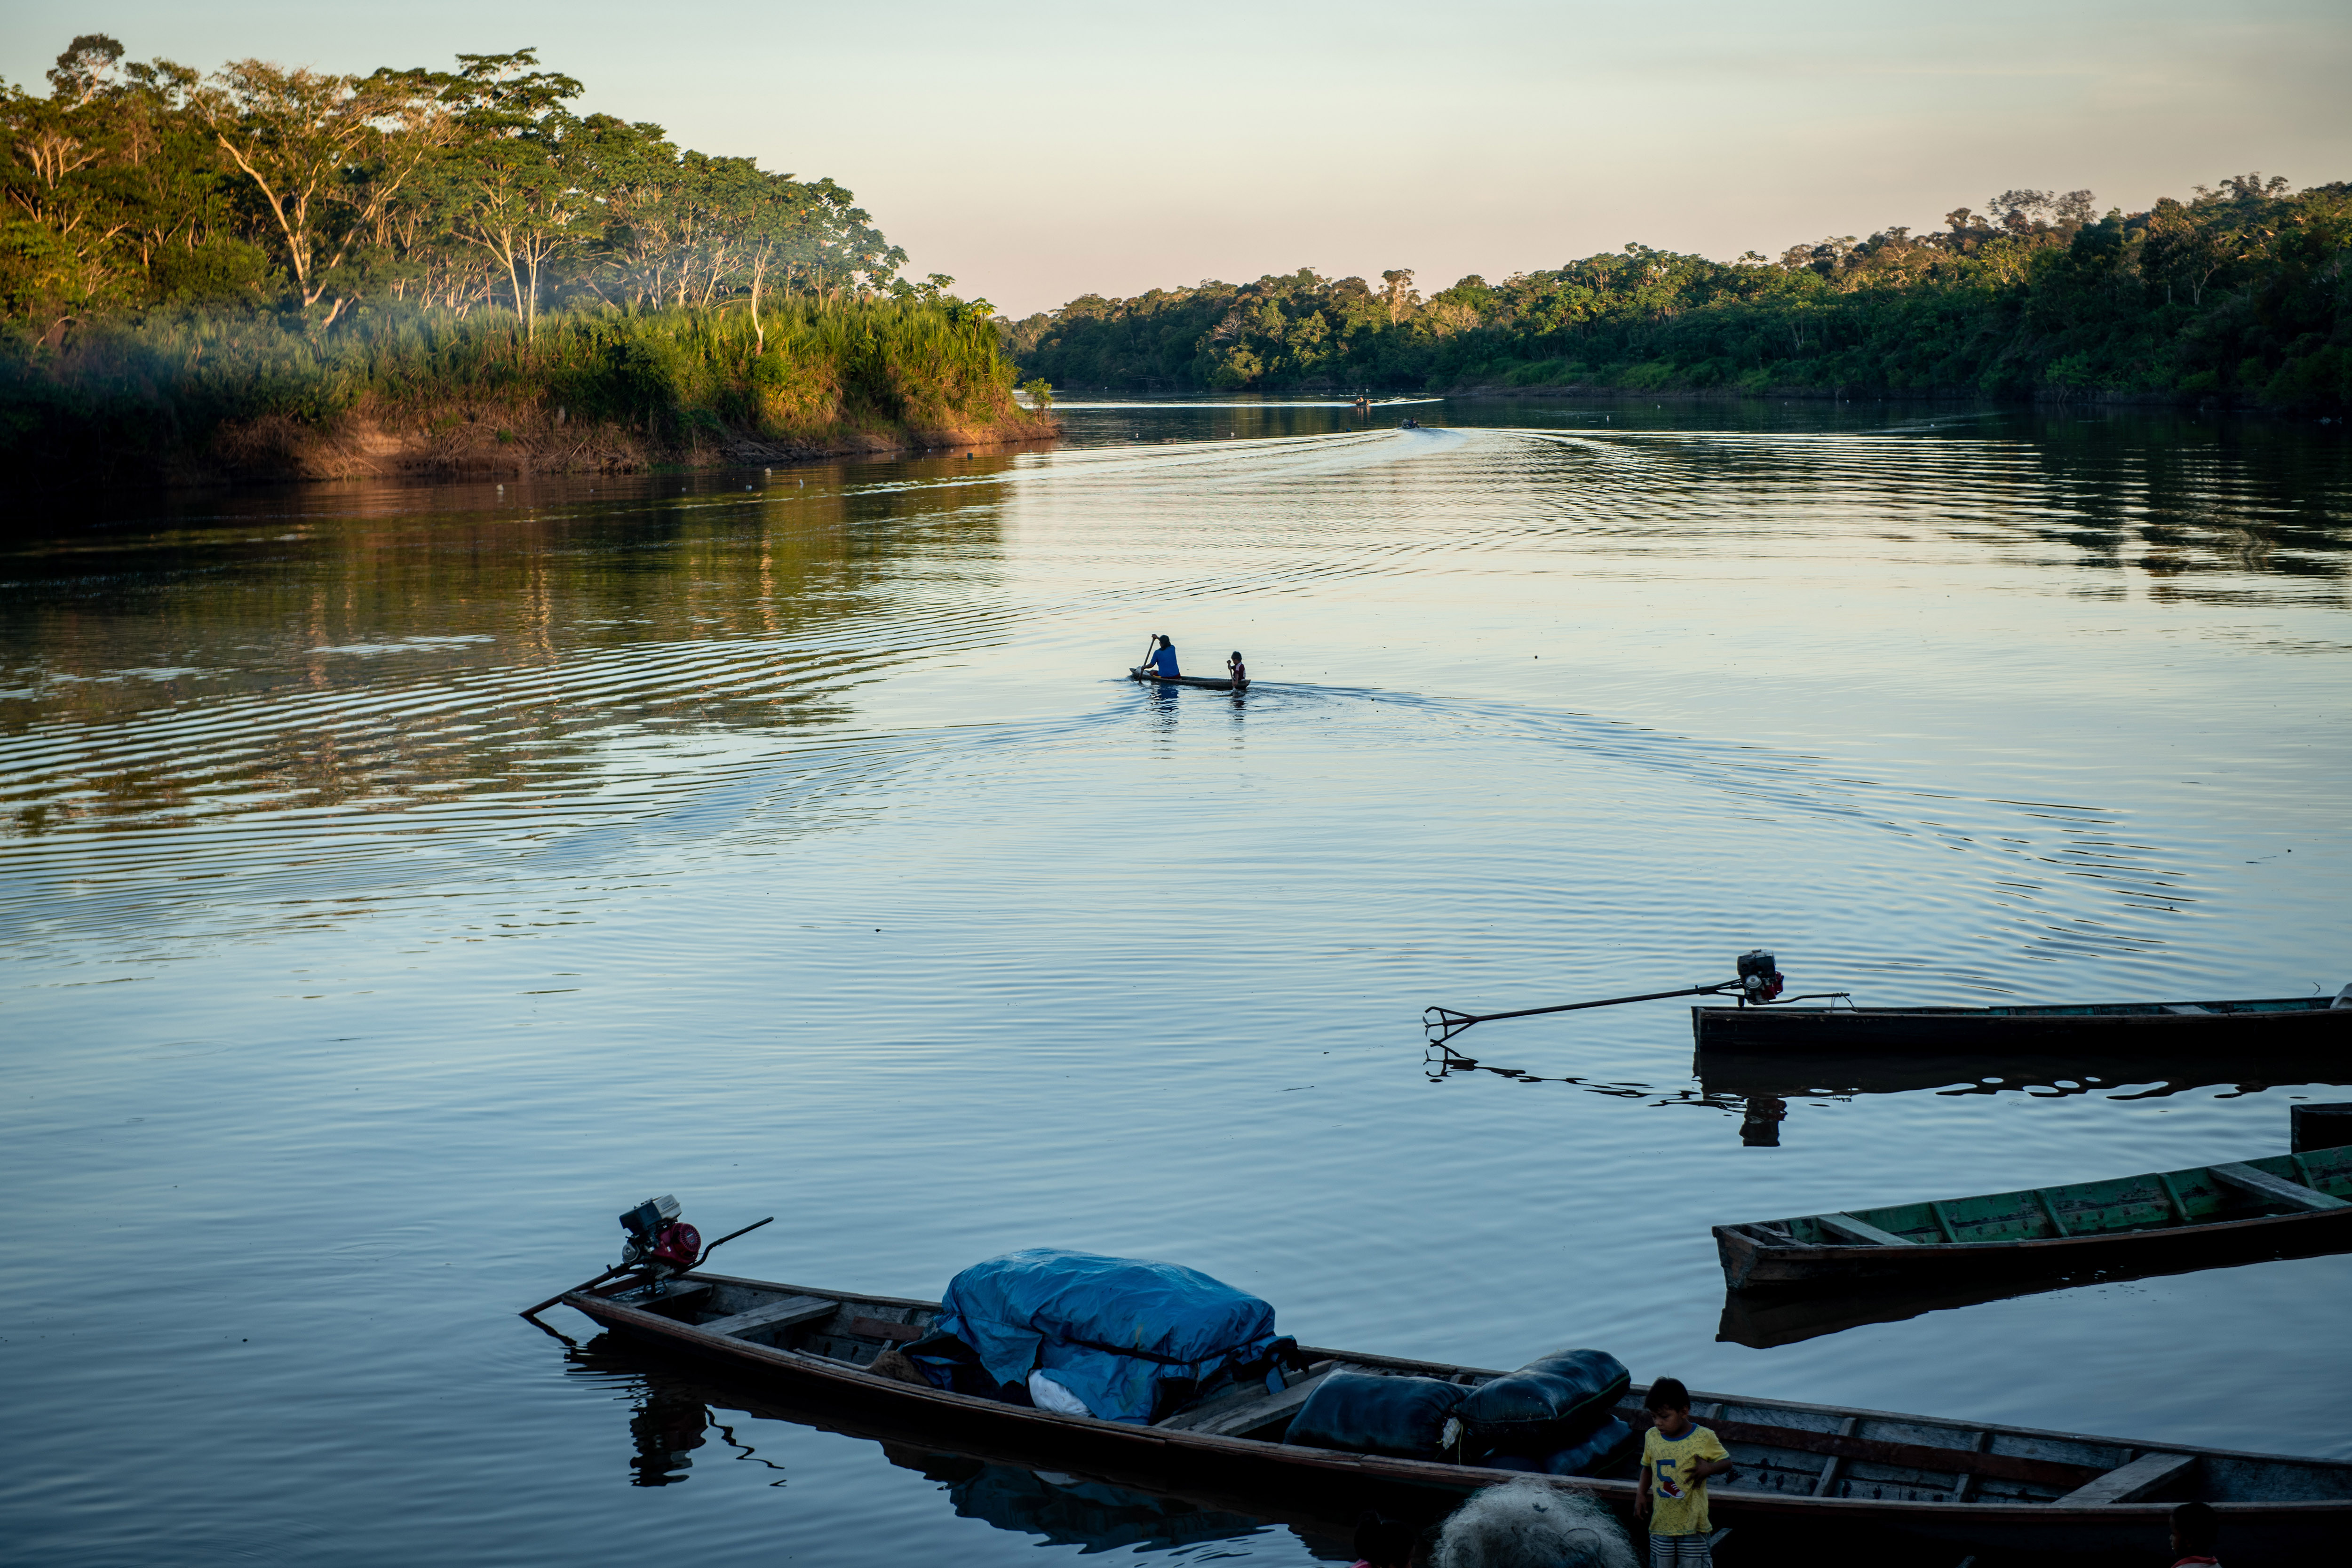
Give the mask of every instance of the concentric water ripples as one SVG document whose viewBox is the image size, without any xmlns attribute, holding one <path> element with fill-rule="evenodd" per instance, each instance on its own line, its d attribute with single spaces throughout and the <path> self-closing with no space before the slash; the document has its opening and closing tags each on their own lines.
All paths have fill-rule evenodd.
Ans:
<svg viewBox="0 0 2352 1568">
<path fill-rule="evenodd" d="M 720 834 L 763 816 L 811 826 L 882 808 L 896 779 L 967 750 L 976 759 L 1053 745 L 1101 717 L 1076 707 L 1065 721 L 891 734 L 860 721 L 856 690 L 915 660 L 1007 655 L 1061 618 L 1235 595 L 1311 597 L 1351 578 L 1481 574 L 1493 554 L 1573 549 L 1581 571 L 1613 555 L 1851 554 L 1856 543 L 1953 560 L 1992 544 L 2032 562 L 2088 516 L 2155 515 L 2129 493 L 2074 494 L 2033 443 L 1938 434 L 1475 431 L 1381 432 L 1159 449 L 1097 447 L 972 472 L 851 473 L 815 494 L 691 495 L 659 511 L 636 496 L 601 508 L 576 495 L 487 545 L 479 527 L 415 519 L 411 563 L 381 583 L 382 515 L 306 519 L 309 557 L 252 571 L 209 627 L 216 571 L 177 595 L 142 581 L 119 626 L 163 596 L 177 637 L 109 668 L 103 637 L 68 671 L 28 616 L 11 656 L 18 721 L 0 750 L 0 808 L 10 812 L 0 921 L 20 931 L 108 931 L 149 904 L 349 898 L 520 854 L 565 862 L 666 820 Z M 2030 951 L 2139 952 L 2162 942 L 2151 923 L 2185 908 L 2183 852 L 2097 843 L 2116 826 L 2097 805 L 2000 808 L 1951 793 L 1943 821 L 1897 786 L 1833 779 L 1819 764 L 1465 700 L 1391 697 L 1388 718 L 1412 710 L 1456 746 L 1577 744 L 1591 754 L 1710 773 L 1717 788 L 1761 810 L 1838 815 L 1978 857 Z M 1049 602 L 1006 590 L 1001 532 L 1036 533 L 1057 578 Z M 2204 488 L 2172 497 L 2166 516 L 2208 516 L 2253 487 L 2207 454 Z M 1157 560 L 1141 587 L 1129 570 L 1130 540 L 1071 539 L 1099 517 L 1145 518 Z M 479 602 L 410 611 L 400 592 L 430 595 L 456 543 Z M 2335 594 L 2341 535 L 2323 531 L 2291 557 L 2304 579 Z M 87 577 L 20 583 L 58 601 L 88 596 Z M 2313 501 L 2229 512 L 2235 530 L 2314 505 Z"/>
</svg>

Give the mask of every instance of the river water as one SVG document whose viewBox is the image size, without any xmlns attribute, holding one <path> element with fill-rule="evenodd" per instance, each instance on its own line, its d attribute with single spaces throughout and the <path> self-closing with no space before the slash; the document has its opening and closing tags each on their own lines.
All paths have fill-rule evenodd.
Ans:
<svg viewBox="0 0 2352 1568">
<path fill-rule="evenodd" d="M 0 595 L 0 1524 L 20 1561 L 89 1564 L 615 1561 L 1022 1563 L 1109 1550 L 1303 1564 L 1321 1544 L 1286 1529 L 818 1431 L 591 1343 L 571 1351 L 513 1312 L 611 1260 L 624 1205 L 675 1191 L 707 1236 L 778 1215 L 724 1255 L 731 1272 L 931 1298 L 965 1262 L 1036 1244 L 1177 1259 L 1265 1296 L 1301 1339 L 1498 1367 L 1579 1343 L 1706 1388 L 2182 1441 L 2352 1457 L 2351 1257 L 2321 1257 L 1985 1301 L 1755 1349 L 1728 1331 L 1709 1225 L 2159 1169 L 2283 1151 L 2293 1102 L 2351 1097 L 2292 1061 L 1955 1066 L 1948 1080 L 1756 1081 L 1696 1071 L 1682 1003 L 1483 1026 L 1455 1042 L 1479 1067 L 1432 1061 L 1418 1024 L 1428 1004 L 1479 1011 L 1709 982 L 1768 945 L 1800 992 L 1849 991 L 1865 1005 L 2302 994 L 2348 982 L 2352 456 L 2337 427 L 1849 404 L 1664 408 L 1628 404 L 1072 406 L 1059 447 L 719 475 L 50 500 L 17 510 Z M 1251 693 L 1147 692 L 1118 678 L 1158 631 L 1198 670 L 1246 653 Z"/>
</svg>

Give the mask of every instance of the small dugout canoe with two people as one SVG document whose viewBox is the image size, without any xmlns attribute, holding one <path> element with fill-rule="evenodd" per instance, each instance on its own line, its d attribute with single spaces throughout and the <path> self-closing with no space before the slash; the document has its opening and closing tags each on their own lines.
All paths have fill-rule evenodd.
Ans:
<svg viewBox="0 0 2352 1568">
<path fill-rule="evenodd" d="M 1570 1356 L 1607 1359 L 1593 1352 L 1557 1352 L 1518 1373 L 1272 1341 L 1276 1350 L 1238 1375 L 1209 1379 L 1197 1396 L 1120 1420 L 1041 1406 L 1008 1384 L 992 1395 L 909 1375 L 911 1363 L 970 1320 L 962 1274 L 950 1286 L 950 1304 L 709 1273 L 692 1268 L 588 1284 L 557 1297 L 625 1343 L 698 1359 L 709 1370 L 769 1389 L 821 1423 L 887 1429 L 942 1451 L 980 1453 L 1130 1485 L 1263 1503 L 1270 1514 L 1347 1520 L 1367 1507 L 1436 1519 L 1476 1489 L 1528 1476 L 1627 1513 L 1635 1492 L 1643 1389 L 1617 1366 L 1613 1384 L 1593 1394 L 1590 1417 L 1609 1425 L 1590 1468 L 1563 1473 L 1463 1447 L 1451 1422 L 1439 1447 L 1409 1453 L 1342 1447 L 1310 1423 L 1318 1390 L 1412 1379 L 1409 1395 L 1444 1392 L 1466 1412 L 1481 1388 Z M 2202 1500 L 2217 1509 L 2231 1556 L 2270 1561 L 2331 1550 L 2352 1527 L 2352 1461 L 2242 1452 L 1723 1394 L 1694 1394 L 1692 1415 L 1730 1446 L 1740 1469 L 1709 1485 L 1715 1523 L 1804 1541 L 1811 1550 L 1890 1532 L 1998 1550 L 2153 1552 L 2161 1548 L 2174 1503 Z M 1028 1388 L 1060 1365 L 1047 1343 Z"/>
<path fill-rule="evenodd" d="M 1145 665 L 1129 669 L 1129 679 L 1160 685 L 1239 692 L 1246 691 L 1250 684 L 1246 668 L 1238 649 L 1232 653 L 1226 663 L 1226 675 L 1221 678 L 1181 675 L 1172 640 L 1166 634 L 1154 634 Z"/>
<path fill-rule="evenodd" d="M 1167 677 L 1159 675 L 1147 667 L 1138 667 L 1129 670 L 1129 679 L 1146 683 L 1174 687 L 1185 687 L 1221 691 L 1248 690 L 1250 683 L 1245 678 L 1238 683 L 1229 679 L 1186 676 Z"/>
</svg>

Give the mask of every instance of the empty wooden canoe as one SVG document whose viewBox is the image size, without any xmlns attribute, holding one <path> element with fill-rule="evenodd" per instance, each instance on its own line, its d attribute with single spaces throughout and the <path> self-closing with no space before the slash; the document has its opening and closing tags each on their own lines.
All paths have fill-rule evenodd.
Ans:
<svg viewBox="0 0 2352 1568">
<path fill-rule="evenodd" d="M 2260 1258 L 2274 1248 L 2306 1252 L 2352 1247 L 2352 1146 L 2113 1179 L 1713 1227 L 1727 1283 L 1732 1289 L 1865 1280 L 1962 1280 L 1994 1276 L 2084 1274 L 2103 1268 L 2147 1272 Z"/>
<path fill-rule="evenodd" d="M 2063 1048 L 2146 1054 L 2205 1052 L 2219 1049 L 2300 1050 L 2352 1044 L 2352 1005 L 2339 1005 L 2337 997 L 2310 996 L 2249 1000 L 1891 1008 L 1821 1007 L 1801 1005 L 1694 1006 L 1694 1038 L 1704 1051 L 1839 1052 L 1864 1050 L 1961 1051 Z"/>
<path fill-rule="evenodd" d="M 1276 1516 L 1349 1520 L 1362 1508 L 1425 1512 L 1521 1472 L 1325 1449 L 1284 1441 L 1289 1422 L 1320 1378 L 1335 1371 L 1440 1378 L 1472 1386 L 1502 1374 L 1493 1370 L 1303 1346 L 1307 1363 L 1281 1393 L 1247 1393 L 1186 1408 L 1150 1427 L 1064 1415 L 899 1381 L 867 1370 L 881 1352 L 926 1333 L 939 1310 L 935 1303 L 696 1272 L 656 1287 L 623 1282 L 560 1298 L 624 1341 L 700 1359 L 708 1370 L 772 1392 L 818 1423 L 885 1432 L 949 1452 L 980 1453 L 1109 1480 L 1216 1497 Z M 1716 1394 L 1696 1394 L 1694 1415 L 1732 1447 L 1743 1468 L 1711 1487 L 1715 1522 L 1795 1535 L 1815 1547 L 1844 1531 L 1896 1532 L 2011 1550 L 2158 1552 L 2173 1502 L 2198 1498 L 2218 1508 L 2231 1557 L 2256 1560 L 2332 1551 L 2352 1526 L 2352 1462 L 2247 1453 Z M 1631 1457 L 1600 1476 L 1539 1479 L 1627 1512 L 1635 1487 Z M 1637 1427 L 1647 1420 L 1636 1385 L 1616 1413 Z"/>
</svg>

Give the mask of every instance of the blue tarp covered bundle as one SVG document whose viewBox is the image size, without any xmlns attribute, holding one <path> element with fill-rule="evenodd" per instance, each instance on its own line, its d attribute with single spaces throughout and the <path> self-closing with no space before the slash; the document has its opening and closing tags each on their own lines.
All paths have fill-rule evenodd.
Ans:
<svg viewBox="0 0 2352 1568">
<path fill-rule="evenodd" d="M 934 1327 L 973 1348 L 992 1378 L 1018 1385 L 1040 1367 L 1102 1418 L 1141 1424 L 1151 1420 L 1160 1382 L 1176 1378 L 1202 1383 L 1225 1364 L 1262 1361 L 1276 1342 L 1273 1306 L 1191 1268 L 1166 1263 L 1113 1258 L 1056 1248 L 1034 1247 L 970 1266 L 950 1280 Z"/>
</svg>

